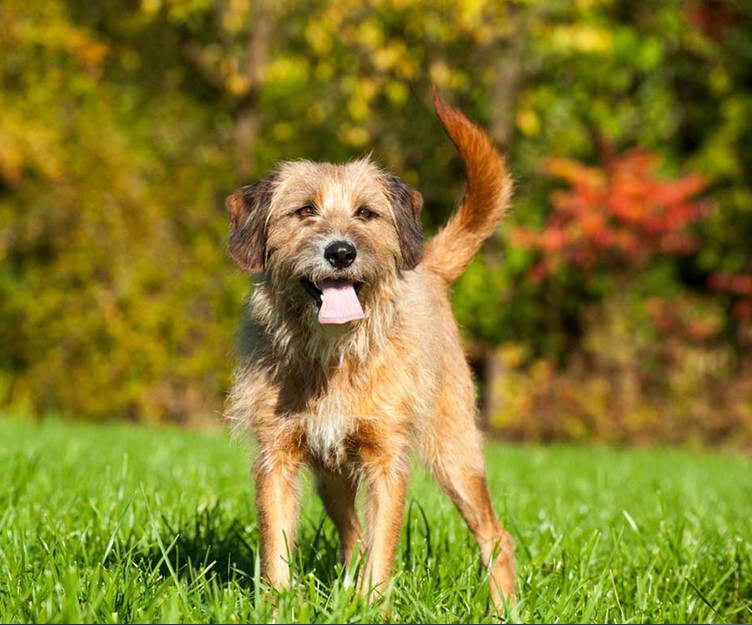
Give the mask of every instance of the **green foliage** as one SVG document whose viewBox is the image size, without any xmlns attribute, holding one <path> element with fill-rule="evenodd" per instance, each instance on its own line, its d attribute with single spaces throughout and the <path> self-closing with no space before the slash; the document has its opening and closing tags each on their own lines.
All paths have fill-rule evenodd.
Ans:
<svg viewBox="0 0 752 625">
<path fill-rule="evenodd" d="M 535 249 L 518 246 L 509 234 L 520 227 L 534 233 L 543 230 L 552 211 L 551 192 L 559 183 L 544 172 L 545 159 L 556 157 L 597 166 L 604 143 L 620 154 L 634 148 L 656 155 L 666 181 L 696 172 L 704 177 L 714 209 L 691 227 L 698 251 L 689 257 L 658 257 L 632 277 L 650 297 L 690 292 L 723 309 L 723 345 L 742 352 L 751 337 L 748 293 L 738 289 L 748 274 L 752 225 L 748 113 L 751 104 L 750 8 L 742 2 L 701 0 L 635 4 L 626 0 L 540 0 L 420 2 L 416 0 L 214 2 L 206 0 L 107 0 L 95 3 L 9 0 L 0 7 L 0 367 L 0 403 L 36 412 L 61 411 L 96 418 L 190 421 L 217 414 L 232 366 L 232 336 L 247 281 L 227 258 L 223 198 L 236 186 L 261 177 L 280 159 L 344 160 L 372 150 L 378 160 L 421 189 L 426 199 L 424 222 L 430 233 L 447 217 L 461 194 L 461 165 L 430 111 L 431 83 L 485 126 L 507 151 L 517 184 L 513 215 L 456 286 L 456 311 L 469 341 L 481 345 L 518 344 L 531 356 L 563 361 L 579 349 L 593 305 L 607 302 L 619 288 L 618 272 L 605 265 L 585 279 L 575 265 L 565 263 L 549 281 L 530 281 L 530 269 L 541 260 Z"/>
<path fill-rule="evenodd" d="M 0 169 L 1 268 L 0 272 L 1 364 L 0 390 L 4 401 L 38 410 L 81 409 L 93 418 L 114 415 L 144 419 L 183 418 L 203 409 L 224 388 L 230 349 L 227 341 L 239 308 L 244 279 L 229 271 L 223 254 L 225 229 L 216 194 L 234 183 L 220 145 L 207 145 L 203 138 L 209 130 L 201 111 L 174 89 L 153 100 L 140 82 L 122 83 L 108 78 L 134 51 L 90 29 L 76 26 L 58 2 L 34 4 L 10 2 L 2 6 L 10 37 L 4 37 L 1 68 L 4 91 Z"/>
<path fill-rule="evenodd" d="M 478 551 L 458 514 L 430 477 L 419 470 L 411 484 L 391 597 L 385 607 L 366 606 L 345 579 L 338 560 L 336 535 L 308 481 L 303 490 L 299 547 L 293 558 L 294 585 L 288 592 L 264 594 L 258 574 L 258 525 L 251 506 L 252 494 L 245 449 L 231 444 L 225 435 L 123 426 L 88 426 L 50 421 L 40 425 L 0 420 L 0 468 L 9 481 L 0 494 L 0 619 L 4 622 L 362 622 L 499 622 L 489 613 L 486 572 L 480 567 Z M 659 450 L 626 452 L 595 448 L 488 445 L 489 486 L 496 507 L 516 541 L 521 601 L 507 620 L 517 622 L 748 622 L 752 614 L 752 512 L 750 502 L 752 467 L 747 457 Z"/>
</svg>

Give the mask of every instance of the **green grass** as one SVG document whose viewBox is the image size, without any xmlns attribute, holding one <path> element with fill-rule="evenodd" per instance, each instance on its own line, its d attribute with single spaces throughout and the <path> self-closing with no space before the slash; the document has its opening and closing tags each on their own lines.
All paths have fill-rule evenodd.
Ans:
<svg viewBox="0 0 752 625">
<path fill-rule="evenodd" d="M 305 479 L 299 543 L 294 565 L 296 586 L 278 595 L 263 591 L 258 572 L 258 531 L 253 510 L 247 449 L 222 432 L 204 433 L 122 426 L 90 426 L 49 421 L 40 426 L 7 419 L 0 423 L 0 622 L 263 622 L 374 622 L 388 617 L 393 622 L 491 622 L 485 571 L 480 567 L 477 550 L 459 517 L 428 476 L 418 468 L 413 479 L 392 592 L 387 606 L 367 606 L 357 596 L 339 568 L 334 530 Z M 752 621 L 752 462 L 746 457 L 665 450 L 631 451 L 589 448 L 488 445 L 489 478 L 495 506 L 517 541 L 521 600 L 509 618 L 527 622 L 747 622 Z"/>
</svg>

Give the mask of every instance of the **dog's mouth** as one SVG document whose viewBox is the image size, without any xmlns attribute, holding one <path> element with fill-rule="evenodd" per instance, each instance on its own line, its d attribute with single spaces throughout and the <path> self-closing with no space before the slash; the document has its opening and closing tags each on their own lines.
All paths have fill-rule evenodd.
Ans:
<svg viewBox="0 0 752 625">
<path fill-rule="evenodd" d="M 364 318 L 365 316 L 357 294 L 362 287 L 362 282 L 347 280 L 324 279 L 317 284 L 305 277 L 300 279 L 303 288 L 318 306 L 318 319 L 321 324 L 341 324 Z"/>
</svg>

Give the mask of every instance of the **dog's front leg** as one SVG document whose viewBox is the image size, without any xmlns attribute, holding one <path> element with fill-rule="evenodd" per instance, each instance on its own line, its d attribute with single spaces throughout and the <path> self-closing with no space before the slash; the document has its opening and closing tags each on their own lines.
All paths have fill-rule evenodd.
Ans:
<svg viewBox="0 0 752 625">
<path fill-rule="evenodd" d="M 289 560 L 294 544 L 298 510 L 297 476 L 301 463 L 299 457 L 292 454 L 278 452 L 272 455 L 262 455 L 256 465 L 256 499 L 261 536 L 261 560 L 262 574 L 271 586 L 277 588 L 286 587 L 290 583 Z"/>
<path fill-rule="evenodd" d="M 363 464 L 367 487 L 366 516 L 367 525 L 366 542 L 366 563 L 365 572 L 361 582 L 363 591 L 369 593 L 373 590 L 384 592 L 391 573 L 396 549 L 401 529 L 405 499 L 409 476 L 407 460 L 401 455 L 369 459 Z"/>
</svg>

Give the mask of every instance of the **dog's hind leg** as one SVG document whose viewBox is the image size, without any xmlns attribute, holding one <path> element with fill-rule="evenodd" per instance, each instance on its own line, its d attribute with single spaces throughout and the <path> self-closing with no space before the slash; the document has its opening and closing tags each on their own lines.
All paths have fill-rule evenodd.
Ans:
<svg viewBox="0 0 752 625">
<path fill-rule="evenodd" d="M 513 540 L 498 521 L 491 504 L 485 476 L 466 469 L 438 472 L 436 474 L 440 484 L 456 506 L 479 545 L 484 566 L 490 566 L 490 591 L 496 607 L 502 609 L 504 598 L 512 602 L 515 594 L 515 580 L 513 546 Z"/>
<path fill-rule="evenodd" d="M 357 483 L 353 478 L 321 468 L 316 471 L 318 490 L 327 513 L 332 520 L 339 534 L 341 554 L 346 567 L 350 564 L 357 544 L 361 537 L 362 531 L 358 517 L 355 503 L 357 490 Z"/>
<path fill-rule="evenodd" d="M 493 509 L 487 485 L 482 454 L 482 440 L 474 421 L 472 408 L 466 408 L 466 414 L 462 414 L 466 402 L 458 401 L 462 392 L 445 394 L 446 401 L 441 401 L 432 433 L 423 440 L 423 455 L 442 488 L 457 508 L 479 545 L 484 566 L 490 567 L 490 592 L 497 610 L 503 610 L 504 600 L 514 601 L 516 584 L 514 567 L 513 540 L 499 522 Z"/>
</svg>

